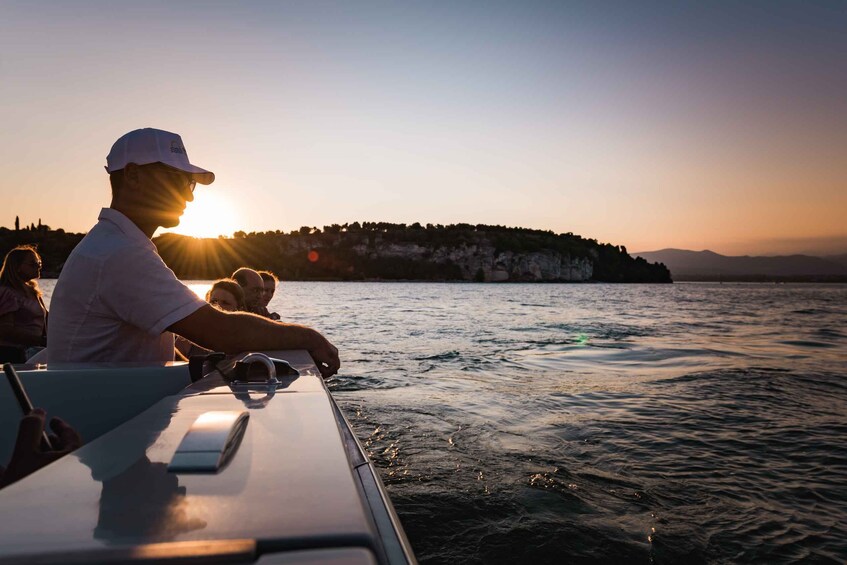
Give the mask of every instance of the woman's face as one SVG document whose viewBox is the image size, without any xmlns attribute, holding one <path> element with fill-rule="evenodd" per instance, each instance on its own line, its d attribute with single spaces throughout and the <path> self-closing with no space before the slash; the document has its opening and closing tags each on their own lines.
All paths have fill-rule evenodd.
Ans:
<svg viewBox="0 0 847 565">
<path fill-rule="evenodd" d="M 33 253 L 29 253 L 20 265 L 18 271 L 21 279 L 26 282 L 40 277 L 42 263 L 39 257 Z"/>
<path fill-rule="evenodd" d="M 224 311 L 232 312 L 238 310 L 238 306 L 237 301 L 233 294 L 223 289 L 217 288 L 211 291 L 209 303 L 214 306 L 215 306 Z"/>
</svg>

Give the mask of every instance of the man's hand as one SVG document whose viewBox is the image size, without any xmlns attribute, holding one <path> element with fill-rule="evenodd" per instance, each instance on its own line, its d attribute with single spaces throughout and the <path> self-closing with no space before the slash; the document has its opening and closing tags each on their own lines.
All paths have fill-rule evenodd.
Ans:
<svg viewBox="0 0 847 565">
<path fill-rule="evenodd" d="M 8 467 L 4 470 L 0 466 L 0 488 L 16 481 L 72 451 L 81 446 L 82 442 L 78 433 L 66 423 L 58 418 L 51 418 L 50 427 L 55 434 L 49 435 L 54 448 L 51 452 L 42 449 L 41 440 L 45 425 L 46 414 L 44 410 L 36 408 L 28 415 L 23 417 L 19 426 L 17 441 Z"/>
<path fill-rule="evenodd" d="M 328 378 L 337 373 L 340 367 L 340 361 L 337 348 L 319 333 L 315 331 L 315 344 L 311 347 L 309 347 L 308 351 L 312 357 L 323 377 Z"/>
<path fill-rule="evenodd" d="M 337 347 L 333 345 L 317 331 L 309 327 L 272 321 L 257 315 L 241 312 L 223 312 L 209 305 L 204 305 L 167 329 L 206 349 L 228 353 L 237 353 L 245 351 L 304 349 L 310 353 L 323 377 L 327 378 L 337 373 L 340 367 Z"/>
</svg>

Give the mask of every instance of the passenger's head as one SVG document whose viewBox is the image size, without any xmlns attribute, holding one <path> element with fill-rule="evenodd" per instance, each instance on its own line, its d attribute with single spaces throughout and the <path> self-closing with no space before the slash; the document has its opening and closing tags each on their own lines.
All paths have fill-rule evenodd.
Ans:
<svg viewBox="0 0 847 565">
<path fill-rule="evenodd" d="M 263 306 L 267 307 L 275 292 L 276 286 L 278 282 L 278 278 L 270 271 L 258 271 L 263 281 Z"/>
<path fill-rule="evenodd" d="M 232 279 L 236 280 L 244 292 L 245 299 L 247 310 L 255 312 L 259 310 L 263 305 L 262 301 L 263 297 L 264 287 L 262 278 L 257 271 L 244 267 L 235 271 L 232 276 Z"/>
<path fill-rule="evenodd" d="M 245 302 L 244 293 L 240 286 L 235 280 L 229 279 L 221 279 L 214 282 L 212 286 L 206 295 L 206 299 L 211 305 L 228 312 L 245 310 Z"/>
<path fill-rule="evenodd" d="M 193 201 L 193 190 L 196 183 L 209 184 L 214 181 L 214 174 L 191 164 L 179 135 L 156 129 L 146 128 L 127 133 L 116 141 L 107 157 L 107 170 L 112 188 L 112 206 L 129 215 L 135 221 L 148 226 L 173 227 L 177 225 L 187 203 Z"/>
<path fill-rule="evenodd" d="M 22 292 L 30 289 L 38 296 L 42 295 L 36 281 L 40 276 L 42 264 L 41 258 L 34 245 L 22 245 L 14 248 L 6 254 L 0 272 L 0 285 L 10 287 Z"/>
</svg>

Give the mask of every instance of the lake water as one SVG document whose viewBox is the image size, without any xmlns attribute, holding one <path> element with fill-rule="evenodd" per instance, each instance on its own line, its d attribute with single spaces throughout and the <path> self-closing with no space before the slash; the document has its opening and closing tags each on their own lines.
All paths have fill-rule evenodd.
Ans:
<svg viewBox="0 0 847 565">
<path fill-rule="evenodd" d="M 842 563 L 847 561 L 847 285 L 680 284 L 668 285 L 582 285 L 378 283 L 282 283 L 271 306 L 287 320 L 312 325 L 326 334 L 340 349 L 344 367 L 328 385 L 377 465 L 421 563 L 610 563 L 789 562 Z M 209 283 L 191 284 L 201 294 Z"/>
</svg>

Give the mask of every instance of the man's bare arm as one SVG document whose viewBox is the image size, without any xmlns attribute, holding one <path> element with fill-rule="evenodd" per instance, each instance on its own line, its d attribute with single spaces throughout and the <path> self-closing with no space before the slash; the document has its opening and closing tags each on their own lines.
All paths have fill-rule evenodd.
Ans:
<svg viewBox="0 0 847 565">
<path fill-rule="evenodd" d="M 224 312 L 206 304 L 185 318 L 172 325 L 167 329 L 203 347 L 216 351 L 231 353 L 258 350 L 307 349 L 325 378 L 335 374 L 340 366 L 337 349 L 318 332 L 308 327 L 272 321 L 257 315 L 241 312 Z"/>
</svg>

